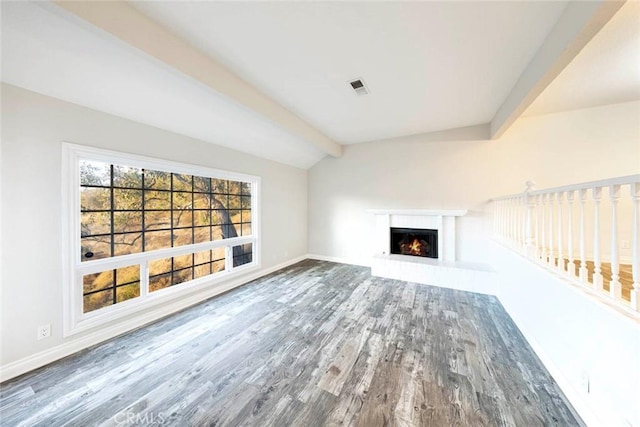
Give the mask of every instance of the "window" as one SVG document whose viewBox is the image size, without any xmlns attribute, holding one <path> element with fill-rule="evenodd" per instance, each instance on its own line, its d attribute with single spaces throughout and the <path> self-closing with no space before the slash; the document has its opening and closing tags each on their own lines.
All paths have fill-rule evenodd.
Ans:
<svg viewBox="0 0 640 427">
<path fill-rule="evenodd" d="M 68 256 L 66 310 L 69 319 L 64 332 L 69 333 L 100 323 L 100 319 L 112 319 L 115 313 L 129 313 L 184 289 L 215 284 L 221 278 L 258 264 L 256 222 L 259 179 L 255 177 L 69 144 L 64 144 L 65 170 L 69 171 L 69 176 L 64 177 L 65 205 L 69 210 L 66 224 L 68 240 L 65 251 Z"/>
</svg>

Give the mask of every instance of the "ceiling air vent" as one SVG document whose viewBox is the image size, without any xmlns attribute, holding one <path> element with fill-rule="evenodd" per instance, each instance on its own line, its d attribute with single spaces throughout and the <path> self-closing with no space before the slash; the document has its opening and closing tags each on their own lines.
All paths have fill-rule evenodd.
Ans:
<svg viewBox="0 0 640 427">
<path fill-rule="evenodd" d="M 361 96 L 369 94 L 369 92 L 362 79 L 357 79 L 349 82 L 350 85 L 357 95 Z"/>
</svg>

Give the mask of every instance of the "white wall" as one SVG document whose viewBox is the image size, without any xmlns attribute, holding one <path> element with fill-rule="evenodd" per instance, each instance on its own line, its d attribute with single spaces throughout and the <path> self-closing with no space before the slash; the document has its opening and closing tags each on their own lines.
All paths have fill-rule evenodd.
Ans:
<svg viewBox="0 0 640 427">
<path fill-rule="evenodd" d="M 2 85 L 2 143 L 1 147 L 2 217 L 2 237 L 1 366 L 17 361 L 63 344 L 72 346 L 86 338 L 83 333 L 67 339 L 62 338 L 61 230 L 63 209 L 61 198 L 61 141 L 70 142 L 255 175 L 262 177 L 262 265 L 264 270 L 305 254 L 307 249 L 307 172 L 302 170 L 168 132 L 7 85 Z M 52 338 L 36 341 L 36 326 L 48 323 L 52 325 Z"/>
<path fill-rule="evenodd" d="M 412 137 L 347 146 L 343 158 L 324 158 L 309 171 L 309 253 L 339 258 L 360 264 L 369 264 L 372 244 L 370 239 L 374 217 L 365 209 L 380 208 L 470 209 L 470 213 L 458 222 L 458 258 L 465 261 L 486 262 L 488 226 L 483 213 L 485 203 L 489 198 L 523 191 L 526 180 L 535 180 L 539 189 L 612 177 L 640 173 L 640 101 L 602 107 L 521 119 L 500 139 L 495 141 L 433 142 L 427 137 Z"/>
<path fill-rule="evenodd" d="M 640 329 L 638 321 L 621 314 L 585 293 L 583 289 L 578 289 L 519 255 L 493 242 L 490 246 L 492 266 L 497 269 L 498 293 L 500 301 L 580 414 L 590 426 L 640 426 L 640 341 Z"/>
</svg>

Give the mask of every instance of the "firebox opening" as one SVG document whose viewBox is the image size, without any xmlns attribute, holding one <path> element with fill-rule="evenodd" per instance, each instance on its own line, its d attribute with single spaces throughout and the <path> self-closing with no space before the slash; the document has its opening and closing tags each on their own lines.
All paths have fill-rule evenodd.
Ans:
<svg viewBox="0 0 640 427">
<path fill-rule="evenodd" d="M 396 254 L 425 257 L 434 258 L 438 258 L 438 231 L 430 229 L 396 228 L 390 228 L 391 236 L 391 246 L 390 250 L 391 254 Z"/>
</svg>

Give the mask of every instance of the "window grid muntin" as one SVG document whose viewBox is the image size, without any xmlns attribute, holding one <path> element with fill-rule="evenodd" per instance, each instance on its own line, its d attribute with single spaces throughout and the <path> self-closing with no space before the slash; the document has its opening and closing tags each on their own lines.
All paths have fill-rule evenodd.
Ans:
<svg viewBox="0 0 640 427">
<path fill-rule="evenodd" d="M 151 231 L 169 231 L 193 228 L 194 219 L 192 214 L 192 227 L 184 226 L 174 226 L 174 212 L 178 209 L 146 209 L 146 190 L 170 193 L 171 200 L 170 204 L 173 208 L 173 193 L 178 192 L 190 193 L 193 207 L 194 194 L 201 194 L 213 196 L 222 196 L 228 211 L 234 210 L 240 212 L 240 222 L 233 222 L 230 214 L 230 222 L 222 222 L 218 224 L 213 224 L 213 213 L 222 209 L 214 209 L 212 205 L 212 198 L 209 198 L 210 209 L 199 208 L 183 209 L 193 213 L 197 212 L 210 211 L 209 218 L 211 226 L 239 226 L 238 236 L 243 236 L 244 225 L 251 224 L 252 220 L 244 221 L 245 215 L 251 212 L 251 208 L 242 208 L 242 198 L 247 197 L 250 201 L 251 194 L 243 192 L 245 185 L 250 185 L 249 182 L 238 181 L 207 177 L 197 177 L 209 180 L 209 187 L 212 191 L 208 192 L 195 190 L 194 185 L 195 175 L 191 175 L 191 185 L 192 191 L 177 190 L 173 192 L 174 175 L 186 175 L 170 172 L 166 172 L 170 177 L 170 190 L 162 189 L 146 188 L 145 180 L 147 169 L 141 168 L 141 187 L 114 186 L 110 187 L 98 185 L 80 184 L 81 188 L 101 188 L 110 190 L 110 201 L 111 209 L 81 209 L 81 213 L 109 213 L 112 231 L 108 233 L 81 233 L 81 238 L 114 236 L 129 233 L 142 232 L 142 252 L 146 252 L 146 232 Z M 141 191 L 141 209 L 115 209 L 114 189 Z M 115 231 L 115 213 L 126 212 L 141 213 L 142 230 L 132 230 L 120 232 Z M 170 227 L 157 228 L 146 230 L 146 212 L 170 212 L 171 216 Z M 213 179 L 223 182 L 228 191 L 230 187 L 230 181 L 239 183 L 239 193 L 223 192 L 214 192 Z M 240 196 L 240 208 L 233 208 L 229 207 L 230 196 Z M 114 257 L 115 249 L 115 241 L 111 239 L 110 257 Z M 114 183 L 114 164 L 110 164 L 110 181 Z M 174 247 L 172 239 L 170 247 Z M 194 226 L 198 228 L 207 226 Z M 213 238 L 211 230 L 211 240 Z M 159 172 L 154 170 L 150 171 Z"/>
<path fill-rule="evenodd" d="M 231 248 L 232 254 L 232 264 L 235 268 L 252 262 L 253 258 L 253 243 L 245 243 L 247 244 L 236 245 Z M 233 250 L 237 247 L 242 248 L 242 254 L 236 256 Z M 239 263 L 235 263 L 237 259 L 241 259 L 246 262 Z M 247 246 L 249 249 L 247 252 Z"/>
<path fill-rule="evenodd" d="M 170 189 L 148 187 L 145 181 L 148 171 L 163 172 L 151 169 L 140 168 L 141 177 L 139 186 L 127 186 L 115 185 L 115 163 L 110 163 L 109 168 L 109 176 L 110 186 L 87 184 L 80 183 L 80 189 L 108 189 L 110 209 L 80 209 L 80 213 L 108 213 L 110 217 L 110 233 L 80 233 L 81 244 L 84 239 L 109 237 L 110 247 L 109 257 L 116 257 L 116 237 L 139 233 L 141 237 L 141 249 L 138 253 L 147 251 L 146 238 L 148 232 L 170 231 L 170 248 L 176 247 L 174 230 L 191 230 L 191 245 L 196 241 L 195 230 L 208 228 L 210 241 L 214 241 L 214 226 L 222 230 L 231 226 L 236 228 L 236 236 L 244 236 L 244 225 L 252 226 L 252 220 L 244 221 L 245 217 L 251 218 L 251 182 L 198 176 L 191 174 L 181 174 L 167 171 Z M 226 259 L 224 258 L 215 259 L 211 250 L 208 262 L 195 264 L 195 253 L 191 253 L 191 266 L 176 269 L 174 257 L 171 257 L 171 271 L 149 276 L 149 280 L 171 273 L 170 286 L 177 285 L 175 278 L 176 273 L 191 268 L 191 280 L 195 279 L 195 268 L 208 264 L 211 275 L 215 264 Z M 116 231 L 116 214 L 125 213 L 140 213 L 140 222 L 141 230 Z M 146 195 L 148 191 L 170 193 L 169 209 L 146 209 Z M 116 190 L 124 190 L 130 194 L 139 192 L 140 209 L 132 209 L 116 206 Z M 146 212 L 170 212 L 169 227 L 146 229 Z M 118 293 L 117 289 L 137 283 L 141 286 L 140 279 L 117 285 L 116 270 L 113 270 L 113 286 L 85 292 L 83 287 L 83 297 L 101 292 L 112 290 L 112 304 L 117 304 Z M 191 202 L 189 209 L 175 209 L 174 197 L 177 193 L 190 194 Z M 174 226 L 176 211 L 182 211 L 191 213 L 191 226 Z M 176 190 L 173 185 L 177 175 L 190 175 L 190 191 L 182 189 Z M 195 226 L 195 213 L 208 211 L 208 225 Z M 195 194 L 207 196 L 209 208 L 195 208 Z M 214 212 L 220 219 L 222 215 L 215 213 L 226 210 L 230 221 L 214 224 Z M 206 183 L 209 191 L 197 191 L 195 187 L 196 177 Z M 213 209 L 213 197 L 224 203 L 223 209 Z M 241 222 L 234 222 L 230 211 L 238 211 Z M 232 209 L 230 205 L 231 197 L 237 197 L 237 207 Z M 252 257 L 253 251 L 239 256 Z M 234 264 L 237 257 L 231 257 L 230 261 Z M 222 240 L 230 237 L 222 233 Z M 216 191 L 221 184 L 223 192 Z M 232 192 L 232 187 L 238 188 L 238 192 Z M 245 208 L 246 201 L 250 202 L 249 207 Z M 86 260 L 83 253 L 80 260 Z M 217 182 L 214 190 L 213 179 Z"/>
<path fill-rule="evenodd" d="M 96 273 L 83 275 L 82 284 L 82 290 L 83 312 L 88 313 L 95 310 L 116 304 L 130 299 L 139 297 L 142 291 L 141 284 L 142 286 L 139 265 L 133 265 L 106 270 Z M 102 274 L 107 274 L 111 275 L 109 285 L 88 291 L 85 290 L 85 285 L 84 278 L 87 276 L 97 276 L 93 279 L 95 280 Z M 109 292 L 111 296 L 107 299 L 109 303 L 98 306 L 91 309 L 87 309 L 86 298 L 103 292 Z M 118 290 L 135 284 L 137 284 L 137 293 L 138 295 L 118 301 Z M 132 268 L 137 269 L 137 278 L 118 283 L 119 274 L 125 274 L 123 271 Z"/>
<path fill-rule="evenodd" d="M 170 270 L 161 272 L 154 274 L 149 274 L 149 282 L 156 278 L 167 277 L 169 278 L 169 285 L 159 289 L 164 289 L 164 288 L 178 285 L 185 282 L 176 282 L 176 274 L 186 270 L 191 269 L 191 280 L 195 280 L 195 268 L 209 265 L 209 275 L 218 273 L 223 271 L 225 269 L 213 272 L 214 264 L 221 262 L 226 263 L 226 256 L 219 258 L 215 258 L 213 254 L 215 249 L 206 250 L 209 259 L 207 261 L 196 263 L 195 260 L 196 253 L 201 253 L 206 251 L 193 252 L 182 255 L 176 255 L 171 258 L 172 266 Z M 177 268 L 173 265 L 176 257 L 181 257 L 187 255 L 191 256 L 191 264 L 187 266 Z M 161 258 L 154 261 L 161 261 L 169 258 Z"/>
<path fill-rule="evenodd" d="M 86 292 L 83 291 L 83 296 L 85 296 L 90 295 L 95 293 L 109 290 L 113 290 L 116 288 L 130 285 L 141 282 L 139 281 L 141 280 L 135 280 L 120 284 L 116 284 L 116 286 L 110 286 Z M 107 271 L 111 271 L 112 270 L 107 270 Z M 165 274 L 167 273 L 162 273 Z"/>
</svg>

